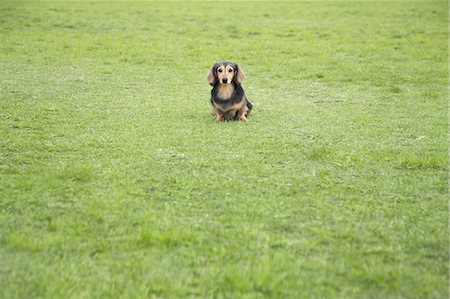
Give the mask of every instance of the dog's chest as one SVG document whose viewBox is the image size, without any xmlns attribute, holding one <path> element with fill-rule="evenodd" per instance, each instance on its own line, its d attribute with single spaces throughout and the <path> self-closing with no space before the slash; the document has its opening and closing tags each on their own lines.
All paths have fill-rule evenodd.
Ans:
<svg viewBox="0 0 450 299">
<path fill-rule="evenodd" d="M 221 86 L 218 88 L 217 97 L 223 100 L 226 100 L 231 98 L 235 89 L 234 88 L 230 83 L 229 85 Z"/>
</svg>

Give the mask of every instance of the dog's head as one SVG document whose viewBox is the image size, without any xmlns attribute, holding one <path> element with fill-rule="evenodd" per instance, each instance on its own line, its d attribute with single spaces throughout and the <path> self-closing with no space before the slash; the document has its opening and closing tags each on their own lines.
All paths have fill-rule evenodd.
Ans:
<svg viewBox="0 0 450 299">
<path fill-rule="evenodd" d="M 218 62 L 214 64 L 207 75 L 207 79 L 210 85 L 214 86 L 217 84 L 230 84 L 234 83 L 240 85 L 243 81 L 245 77 L 245 73 L 236 63 L 230 62 L 224 61 L 226 62 Z"/>
</svg>

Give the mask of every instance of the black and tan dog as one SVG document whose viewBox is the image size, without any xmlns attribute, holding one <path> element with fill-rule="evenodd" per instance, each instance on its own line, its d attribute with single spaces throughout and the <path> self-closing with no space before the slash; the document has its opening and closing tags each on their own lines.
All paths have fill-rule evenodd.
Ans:
<svg viewBox="0 0 450 299">
<path fill-rule="evenodd" d="M 236 63 L 224 61 L 226 62 L 218 62 L 213 65 L 207 76 L 208 83 L 213 86 L 211 93 L 211 102 L 213 109 L 213 115 L 217 121 L 223 121 L 236 120 L 247 121 L 247 118 L 252 108 L 252 104 L 247 99 L 241 84 L 245 77 L 244 71 Z"/>
</svg>

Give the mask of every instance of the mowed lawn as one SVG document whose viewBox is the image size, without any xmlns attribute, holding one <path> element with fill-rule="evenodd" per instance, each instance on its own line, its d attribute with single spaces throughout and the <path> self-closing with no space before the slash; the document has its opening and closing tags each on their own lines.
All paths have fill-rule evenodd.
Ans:
<svg viewBox="0 0 450 299">
<path fill-rule="evenodd" d="M 0 1 L 0 298 L 449 298 L 448 173 L 448 1 L 317 2 L 35 2 Z M 204 77 L 213 63 L 222 60 L 236 61 L 248 74 L 243 88 L 255 107 L 248 123 L 213 121 L 209 103 L 210 89 Z"/>
</svg>

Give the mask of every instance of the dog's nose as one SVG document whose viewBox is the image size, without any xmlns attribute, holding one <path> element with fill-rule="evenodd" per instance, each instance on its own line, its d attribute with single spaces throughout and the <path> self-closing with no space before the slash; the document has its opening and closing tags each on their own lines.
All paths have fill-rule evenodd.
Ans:
<svg viewBox="0 0 450 299">
<path fill-rule="evenodd" d="M 223 78 L 222 81 L 223 83 L 227 83 L 228 79 L 227 81 L 227 78 Z"/>
</svg>

